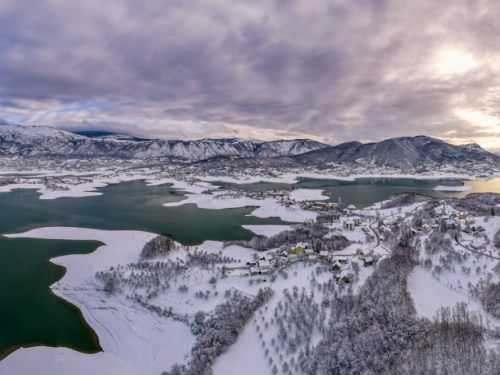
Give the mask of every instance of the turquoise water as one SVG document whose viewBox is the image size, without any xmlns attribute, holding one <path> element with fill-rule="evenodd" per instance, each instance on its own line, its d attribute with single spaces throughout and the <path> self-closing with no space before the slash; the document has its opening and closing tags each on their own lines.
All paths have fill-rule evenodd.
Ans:
<svg viewBox="0 0 500 375">
<path fill-rule="evenodd" d="M 41 200 L 34 189 L 17 189 L 9 193 L 0 193 L 0 233 L 17 233 L 40 227 L 55 226 L 68 226 L 116 230 L 142 230 L 157 233 L 171 233 L 177 241 L 187 245 L 201 244 L 204 240 L 251 239 L 252 233 L 242 228 L 242 224 L 284 224 L 280 219 L 261 219 L 247 216 L 252 208 L 242 208 L 217 211 L 200 209 L 192 204 L 176 207 L 162 207 L 163 203 L 179 201 L 186 197 L 168 186 L 146 187 L 143 181 L 132 181 L 109 186 L 101 189 L 104 195 L 81 198 L 61 198 L 54 200 Z M 65 269 L 48 262 L 51 258 L 64 255 L 90 253 L 100 245 L 92 241 L 74 241 L 15 239 L 0 237 L 0 359 L 21 346 L 43 345 L 68 347 L 84 352 L 95 352 L 101 350 L 96 335 L 85 321 L 77 308 L 53 294 L 49 286 L 64 276 Z"/>
<path fill-rule="evenodd" d="M 474 190 L 463 192 L 444 192 L 432 190 L 438 185 L 445 180 L 426 180 L 383 178 L 364 178 L 353 181 L 346 181 L 319 179 L 300 179 L 299 183 L 291 184 L 259 182 L 261 183 L 243 184 L 239 185 L 230 183 L 214 182 L 212 183 L 223 187 L 239 189 L 247 191 L 256 191 L 270 189 L 297 189 L 301 188 L 318 189 L 325 190 L 324 194 L 329 197 L 328 201 L 338 202 L 339 196 L 345 204 L 353 204 L 359 208 L 366 207 L 378 202 L 388 199 L 392 195 L 407 192 L 411 192 L 425 195 L 437 198 L 452 197 L 460 198 L 470 193 L 481 192 L 493 192 L 500 193 L 500 179 L 494 179 L 486 182 L 478 181 L 466 181 L 465 184 L 474 186 Z"/>
</svg>

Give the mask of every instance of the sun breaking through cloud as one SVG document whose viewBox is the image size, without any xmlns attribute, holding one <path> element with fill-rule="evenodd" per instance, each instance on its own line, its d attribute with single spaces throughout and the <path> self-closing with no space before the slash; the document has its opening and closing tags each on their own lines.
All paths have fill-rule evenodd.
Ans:
<svg viewBox="0 0 500 375">
<path fill-rule="evenodd" d="M 142 136 L 176 138 L 232 137 L 269 139 L 305 137 L 335 143 L 363 138 L 376 141 L 384 138 L 423 134 L 463 143 L 475 141 L 486 147 L 498 148 L 495 139 L 499 130 L 500 54 L 499 3 L 494 1 L 471 2 L 460 0 L 444 5 L 434 1 L 356 0 L 350 1 L 298 0 L 214 1 L 116 1 L 3 0 L 0 5 L 0 117 L 16 123 L 49 125 L 67 129 L 105 129 Z"/>
</svg>

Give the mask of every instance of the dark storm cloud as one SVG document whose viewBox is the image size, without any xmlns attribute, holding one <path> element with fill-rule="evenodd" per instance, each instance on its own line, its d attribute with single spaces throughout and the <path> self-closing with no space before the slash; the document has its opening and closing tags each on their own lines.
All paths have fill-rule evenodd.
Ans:
<svg viewBox="0 0 500 375">
<path fill-rule="evenodd" d="M 121 126 L 137 134 L 184 137 L 238 134 L 242 137 L 291 137 L 301 135 L 338 142 L 356 139 L 373 140 L 396 136 L 426 134 L 450 139 L 450 131 L 462 140 L 497 133 L 499 78 L 499 6 L 495 1 L 441 3 L 433 1 L 286 1 L 112 1 L 91 0 L 84 2 L 55 0 L 19 1 L 4 0 L 0 5 L 0 116 L 13 120 L 72 128 L 79 126 L 101 128 L 107 124 L 115 130 Z M 486 125 L 478 121 L 489 118 Z"/>
</svg>

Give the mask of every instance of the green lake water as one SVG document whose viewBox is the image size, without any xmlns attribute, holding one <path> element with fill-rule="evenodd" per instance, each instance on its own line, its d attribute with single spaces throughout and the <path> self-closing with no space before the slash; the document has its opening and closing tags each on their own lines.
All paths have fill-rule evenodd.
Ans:
<svg viewBox="0 0 500 375">
<path fill-rule="evenodd" d="M 0 193 L 0 234 L 24 232 L 31 229 L 52 226 L 67 226 L 113 230 L 140 230 L 157 233 L 170 233 L 178 241 L 186 245 L 195 245 L 207 240 L 251 239 L 252 233 L 242 228 L 242 224 L 287 224 L 276 218 L 262 219 L 249 216 L 252 207 L 223 210 L 204 210 L 190 204 L 177 207 L 163 207 L 162 203 L 175 202 L 185 199 L 185 195 L 167 185 L 147 187 L 143 181 L 133 181 L 108 186 L 99 190 L 104 195 L 81 198 L 61 198 L 53 200 L 41 200 L 34 189 L 19 189 L 9 193 Z M 92 241 L 72 241 L 0 238 L 0 359 L 19 347 L 38 345 L 69 347 L 83 352 L 95 352 L 101 350 L 96 335 L 85 321 L 77 308 L 54 295 L 48 287 L 64 275 L 65 269 L 49 262 L 50 258 L 71 254 L 85 254 L 93 251 L 100 245 Z M 344 203 L 363 207 L 388 198 L 392 193 L 413 192 L 436 197 L 454 196 L 462 197 L 471 192 L 443 193 L 432 190 L 439 182 L 435 180 L 386 179 L 361 179 L 353 182 L 304 179 L 293 185 L 264 183 L 237 185 L 222 183 L 215 184 L 247 190 L 259 190 L 279 188 L 297 188 L 323 189 L 333 202 L 341 196 Z M 487 182 L 466 182 L 476 188 L 470 192 L 500 191 L 500 179 Z"/>
<path fill-rule="evenodd" d="M 104 195 L 81 198 L 61 198 L 53 200 L 41 200 L 34 189 L 17 189 L 9 193 L 0 193 L 0 234 L 17 233 L 36 228 L 52 226 L 67 226 L 114 230 L 141 230 L 156 233 L 171 233 L 177 241 L 187 245 L 195 245 L 207 240 L 250 239 L 254 234 L 242 228 L 242 224 L 285 224 L 280 219 L 259 219 L 248 215 L 253 211 L 251 207 L 217 211 L 201 209 L 192 204 L 175 207 L 162 207 L 163 203 L 179 201 L 185 199 L 184 195 L 166 185 L 148 188 L 142 180 L 111 185 L 100 190 Z M 68 347 L 84 352 L 95 352 L 101 350 L 96 335 L 87 324 L 77 308 L 53 294 L 49 286 L 64 276 L 65 268 L 50 263 L 49 259 L 62 255 L 91 253 L 99 246 L 98 242 L 22 239 L 10 239 L 0 236 L 0 359 L 21 346 L 43 345 Z"/>
<path fill-rule="evenodd" d="M 349 204 L 353 204 L 358 208 L 366 207 L 381 201 L 386 200 L 392 195 L 407 192 L 412 192 L 437 198 L 454 197 L 460 198 L 465 196 L 470 193 L 483 192 L 495 192 L 500 193 L 500 179 L 495 179 L 488 181 L 465 181 L 466 185 L 474 186 L 473 190 L 462 192 L 446 192 L 433 190 L 437 185 L 446 180 L 424 180 L 388 178 L 364 178 L 353 181 L 346 181 L 319 179 L 300 179 L 299 182 L 292 184 L 263 182 L 247 184 L 237 184 L 221 182 L 212 182 L 220 187 L 240 189 L 246 191 L 257 191 L 269 189 L 298 189 L 303 188 L 324 190 L 323 194 L 329 197 L 328 201 L 338 202 L 340 196 L 343 203 Z"/>
</svg>

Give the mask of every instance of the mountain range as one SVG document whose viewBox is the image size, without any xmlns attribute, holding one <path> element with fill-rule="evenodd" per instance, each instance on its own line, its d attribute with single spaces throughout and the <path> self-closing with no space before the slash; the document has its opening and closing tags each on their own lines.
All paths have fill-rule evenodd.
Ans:
<svg viewBox="0 0 500 375">
<path fill-rule="evenodd" d="M 162 157 L 173 158 L 183 161 L 197 161 L 221 156 L 238 158 L 245 157 L 255 157 L 268 158 L 301 154 L 329 146 L 322 143 L 306 139 L 286 140 L 281 140 L 266 142 L 235 139 L 205 139 L 193 141 L 168 140 L 160 139 L 145 139 L 105 132 L 83 132 L 78 134 L 43 126 L 25 126 L 5 124 L 0 126 L 0 155 L 17 155 L 29 157 L 102 157 L 145 159 Z"/>
<path fill-rule="evenodd" d="M 399 168 L 412 167 L 427 164 L 439 165 L 460 162 L 481 162 L 489 164 L 500 164 L 500 156 L 485 150 L 477 144 L 453 145 L 438 139 L 425 136 L 416 136 L 414 137 L 402 137 L 389 139 L 374 143 L 347 142 L 335 146 L 327 147 L 292 157 L 293 160 L 302 165 L 316 166 L 329 163 L 347 163 L 369 161 L 375 165 Z"/>
<path fill-rule="evenodd" d="M 155 139 L 146 139 L 106 132 L 87 131 L 78 134 L 43 126 L 24 126 L 8 124 L 0 124 L 0 156 L 49 157 L 67 158 L 96 157 L 106 157 L 132 159 L 166 158 L 182 162 L 192 162 L 209 166 L 218 166 L 222 165 L 248 167 L 263 165 L 274 166 L 323 167 L 336 163 L 366 163 L 378 166 L 402 168 L 432 165 L 452 164 L 458 162 L 478 162 L 494 165 L 500 165 L 500 155 L 486 151 L 477 144 L 453 145 L 438 139 L 424 136 L 394 138 L 372 143 L 348 142 L 333 146 L 307 139 L 279 140 L 269 142 L 235 139 L 205 139 L 190 141 Z"/>
</svg>

